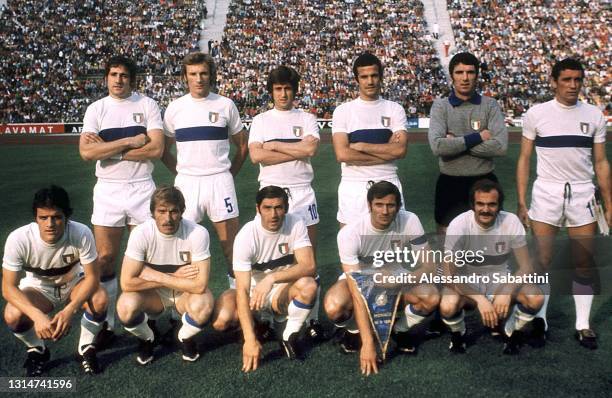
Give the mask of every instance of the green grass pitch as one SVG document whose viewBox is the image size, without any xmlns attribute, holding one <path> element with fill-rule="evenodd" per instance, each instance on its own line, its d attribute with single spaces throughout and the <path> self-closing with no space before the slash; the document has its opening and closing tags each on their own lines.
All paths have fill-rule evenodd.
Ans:
<svg viewBox="0 0 612 398">
<path fill-rule="evenodd" d="M 241 346 L 234 335 L 218 334 L 207 328 L 199 338 L 201 359 L 193 364 L 185 364 L 177 353 L 167 349 L 157 349 L 155 361 L 146 368 L 137 367 L 134 360 L 135 338 L 124 333 L 114 347 L 99 354 L 104 373 L 95 377 L 83 377 L 74 359 L 79 327 L 75 316 L 71 334 L 59 342 L 50 344 L 52 358 L 47 377 L 77 376 L 77 394 L 91 396 L 251 396 L 484 396 L 609 396 L 612 383 L 612 299 L 609 294 L 595 298 L 592 314 L 592 325 L 599 335 L 600 349 L 591 352 L 579 347 L 573 339 L 574 308 L 572 298 L 568 296 L 553 297 L 549 308 L 550 340 L 545 348 L 538 350 L 525 346 L 517 357 L 501 356 L 501 343 L 485 334 L 475 313 L 467 317 L 472 343 L 466 356 L 452 356 L 447 352 L 448 336 L 422 343 L 416 356 L 407 357 L 391 355 L 377 376 L 365 378 L 358 373 L 358 357 L 342 355 L 334 345 L 327 343 L 311 348 L 304 362 L 290 362 L 281 357 L 276 343 L 267 343 L 264 348 L 266 356 L 261 368 L 252 374 L 241 374 Z M 10 231 L 31 221 L 31 199 L 35 190 L 50 183 L 61 184 L 70 193 L 75 211 L 73 219 L 89 224 L 92 205 L 91 199 L 94 182 L 94 164 L 81 162 L 75 145 L 44 145 L 18 146 L 2 145 L 0 149 L 0 179 L 2 187 L 0 238 L 2 245 Z M 315 177 L 314 183 L 320 215 L 317 260 L 324 290 L 332 284 L 339 272 L 336 244 L 336 190 L 341 175 L 331 145 L 323 144 L 313 162 Z M 406 158 L 399 163 L 401 179 L 408 209 L 418 214 L 428 232 L 434 232 L 433 209 L 434 187 L 438 172 L 437 162 L 426 143 L 410 144 Z M 0 376 L 21 376 L 24 348 L 0 321 Z M 254 216 L 254 196 L 257 189 L 257 168 L 247 161 L 236 181 L 240 205 L 240 220 L 243 224 Z M 514 171 L 519 147 L 512 143 L 506 157 L 498 160 L 496 172 L 507 191 L 506 210 L 517 210 Z M 211 288 L 216 297 L 226 287 L 224 260 L 215 234 L 211 233 L 213 262 Z M 157 184 L 173 182 L 171 176 L 162 164 L 157 161 L 154 177 Z M 331 324 L 321 315 L 326 329 L 331 330 Z M 608 148 L 608 158 L 612 159 L 612 151 Z"/>
</svg>

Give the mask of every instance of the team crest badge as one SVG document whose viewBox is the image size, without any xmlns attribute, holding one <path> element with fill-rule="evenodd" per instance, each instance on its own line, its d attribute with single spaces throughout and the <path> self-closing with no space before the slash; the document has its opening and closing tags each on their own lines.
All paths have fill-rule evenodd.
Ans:
<svg viewBox="0 0 612 398">
<path fill-rule="evenodd" d="M 279 252 L 284 255 L 288 253 L 289 251 L 289 247 L 288 243 L 282 243 L 278 245 Z"/>
<path fill-rule="evenodd" d="M 139 124 L 144 122 L 144 114 L 142 113 L 133 113 L 133 118 L 134 122 Z"/>
<path fill-rule="evenodd" d="M 75 255 L 71 253 L 70 254 L 66 254 L 62 255 L 62 260 L 65 264 L 69 264 L 73 262 L 75 259 Z"/>
<path fill-rule="evenodd" d="M 212 123 L 216 123 L 219 119 L 219 113 L 215 112 L 209 112 L 209 121 Z"/>
<path fill-rule="evenodd" d="M 391 240 L 391 247 L 393 250 L 400 249 L 401 247 L 401 240 Z"/>
<path fill-rule="evenodd" d="M 297 137 L 301 137 L 303 134 L 303 128 L 300 126 L 293 126 L 293 134 Z"/>
<path fill-rule="evenodd" d="M 471 128 L 476 131 L 480 131 L 481 127 L 481 121 L 479 120 L 471 120 Z"/>
<path fill-rule="evenodd" d="M 498 254 L 502 254 L 506 249 L 506 243 L 504 242 L 496 242 L 495 247 L 495 249 Z"/>
<path fill-rule="evenodd" d="M 187 263 L 191 263 L 191 253 L 188 251 L 180 251 L 179 253 L 179 257 L 182 262 Z"/>
<path fill-rule="evenodd" d="M 580 125 L 580 129 L 583 134 L 585 134 L 585 135 L 589 133 L 589 123 L 583 122 L 581 122 Z"/>
<path fill-rule="evenodd" d="M 390 117 L 382 116 L 381 118 L 381 122 L 384 127 L 389 127 L 390 125 Z"/>
</svg>

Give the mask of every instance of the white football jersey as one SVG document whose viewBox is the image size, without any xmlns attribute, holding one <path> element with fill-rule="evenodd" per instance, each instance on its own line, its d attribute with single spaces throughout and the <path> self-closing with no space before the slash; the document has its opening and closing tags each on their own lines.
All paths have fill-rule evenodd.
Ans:
<svg viewBox="0 0 612 398">
<path fill-rule="evenodd" d="M 162 130 L 163 126 L 160 110 L 156 102 L 148 97 L 133 93 L 129 98 L 119 100 L 109 96 L 96 101 L 87 108 L 84 118 L 82 131 L 98 134 L 106 143 L 123 138 L 144 134 L 148 131 L 157 129 Z M 98 160 L 96 166 L 96 176 L 101 180 L 112 182 L 135 182 L 149 180 L 154 167 L 150 160 L 138 161 L 108 159 Z"/>
<path fill-rule="evenodd" d="M 60 240 L 54 244 L 48 244 L 41 239 L 38 225 L 34 222 L 17 229 L 9 235 L 5 244 L 3 263 L 3 268 L 12 271 L 26 271 L 26 278 L 37 281 L 41 285 L 62 285 L 74 279 L 80 271 L 80 265 L 93 263 L 97 258 L 97 253 L 94 238 L 90 229 L 83 224 L 68 219 L 64 233 Z"/>
<path fill-rule="evenodd" d="M 578 101 L 575 106 L 568 107 L 553 99 L 545 103 L 536 105 L 529 109 L 523 118 L 523 136 L 531 140 L 535 140 L 535 145 L 537 157 L 537 178 L 562 183 L 570 182 L 577 183 L 586 183 L 592 181 L 594 174 L 592 159 L 592 148 L 594 143 L 602 143 L 606 141 L 606 120 L 602 113 L 597 107 Z"/>
<path fill-rule="evenodd" d="M 340 230 L 337 237 L 337 242 L 341 263 L 345 265 L 372 265 L 375 252 L 386 251 L 394 251 L 398 249 L 402 251 L 406 248 L 413 251 L 417 251 L 427 246 L 427 239 L 420 220 L 416 214 L 402 210 L 397 214 L 395 219 L 386 230 L 377 230 L 372 226 L 370 213 L 366 214 L 354 223 L 350 223 Z"/>
<path fill-rule="evenodd" d="M 233 248 L 233 271 L 252 271 L 252 277 L 258 280 L 266 273 L 291 266 L 295 263 L 294 251 L 303 247 L 312 246 L 308 236 L 306 226 L 299 216 L 291 214 L 286 214 L 282 227 L 275 233 L 262 228 L 260 216 L 244 225 L 236 236 Z"/>
<path fill-rule="evenodd" d="M 258 115 L 253 119 L 249 133 L 249 144 L 254 142 L 265 143 L 270 141 L 293 142 L 298 142 L 309 135 L 319 139 L 319 131 L 315 116 L 302 110 L 294 109 L 287 111 L 280 111 L 275 108 Z M 310 184 L 313 178 L 313 170 L 309 159 L 300 159 L 273 165 L 260 165 L 259 181 L 261 186 L 274 185 L 284 187 L 290 187 Z"/>
<path fill-rule="evenodd" d="M 332 130 L 332 135 L 340 132 L 348 134 L 349 143 L 363 142 L 367 143 L 380 144 L 388 143 L 393 133 L 406 129 L 407 121 L 403 107 L 397 103 L 383 99 L 379 99 L 375 101 L 366 101 L 359 98 L 340 105 L 333 111 Z M 372 180 L 377 181 L 384 180 L 397 176 L 397 167 L 394 160 L 380 165 L 360 166 L 341 163 L 342 179 L 361 181 L 367 181 Z"/>
<path fill-rule="evenodd" d="M 482 227 L 476 222 L 473 209 L 459 215 L 451 221 L 447 229 L 444 246 L 445 250 L 456 251 L 482 251 L 482 263 L 477 260 L 465 264 L 469 272 L 506 272 L 508 268 L 508 260 L 512 250 L 527 245 L 525 229 L 517 216 L 511 212 L 500 211 L 494 224 L 486 229 Z"/>
<path fill-rule="evenodd" d="M 125 255 L 137 261 L 145 262 L 157 271 L 168 273 L 174 272 L 181 266 L 204 260 L 210 257 L 209 246 L 209 233 L 203 226 L 182 218 L 178 231 L 173 235 L 162 234 L 158 229 L 154 219 L 150 219 L 135 228 L 130 234 Z"/>
<path fill-rule="evenodd" d="M 164 115 L 164 122 L 165 136 L 176 138 L 177 156 L 177 173 L 194 176 L 203 176 L 221 173 L 230 170 L 231 162 L 229 158 L 230 147 L 229 136 L 239 133 L 243 128 L 239 113 L 232 100 L 211 92 L 206 98 L 197 99 L 187 94 L 171 102 Z"/>
</svg>

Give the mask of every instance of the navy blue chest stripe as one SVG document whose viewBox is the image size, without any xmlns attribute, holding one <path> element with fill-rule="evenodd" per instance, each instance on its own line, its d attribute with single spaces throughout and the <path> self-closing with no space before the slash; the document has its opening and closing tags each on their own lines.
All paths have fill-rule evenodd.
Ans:
<svg viewBox="0 0 612 398">
<path fill-rule="evenodd" d="M 413 240 L 412 240 L 409 242 L 413 245 L 421 245 L 427 243 L 427 236 L 425 235 L 421 235 L 423 236 L 418 237 Z"/>
<path fill-rule="evenodd" d="M 206 140 L 224 140 L 228 139 L 228 131 L 227 127 L 207 126 L 199 126 L 195 127 L 183 128 L 176 130 L 176 141 L 181 142 L 193 141 Z"/>
<path fill-rule="evenodd" d="M 504 264 L 508 260 L 510 253 L 499 255 L 483 255 L 484 261 L 479 263 L 478 258 L 471 262 L 465 262 L 471 266 L 492 266 Z"/>
<path fill-rule="evenodd" d="M 111 142 L 120 139 L 128 137 L 132 137 L 136 136 L 140 134 L 146 134 L 147 130 L 144 126 L 132 126 L 128 127 L 112 128 L 101 130 L 98 135 L 106 142 Z"/>
<path fill-rule="evenodd" d="M 388 129 L 364 129 L 362 130 L 356 130 L 352 132 L 348 135 L 349 139 L 349 143 L 355 143 L 360 142 L 376 144 L 381 144 L 388 143 L 390 138 L 392 135 L 392 131 Z"/>
<path fill-rule="evenodd" d="M 47 277 L 51 277 L 63 275 L 69 272 L 74 266 L 80 262 L 80 260 L 75 260 L 64 267 L 56 268 L 44 269 L 32 267 L 24 265 L 22 267 L 23 271 L 31 272 L 39 276 Z"/>
<path fill-rule="evenodd" d="M 543 137 L 537 136 L 535 141 L 535 145 L 541 147 L 555 148 L 568 147 L 588 148 L 592 148 L 593 144 L 593 137 L 587 136 L 570 135 L 568 136 L 555 136 Z"/>
<path fill-rule="evenodd" d="M 283 142 L 292 143 L 299 142 L 303 141 L 299 138 L 287 138 L 283 139 L 279 138 L 280 139 L 273 139 L 265 141 L 266 142 L 272 142 L 274 141 L 279 142 Z"/>
<path fill-rule="evenodd" d="M 284 256 L 277 259 L 261 263 L 256 263 L 252 265 L 252 269 L 260 271 L 272 270 L 278 267 L 294 264 L 295 260 L 294 254 L 289 254 Z"/>
<path fill-rule="evenodd" d="M 160 264 L 151 264 L 147 263 L 146 265 L 153 269 L 153 270 L 164 273 L 173 273 L 177 271 L 182 265 L 178 265 Z"/>
</svg>

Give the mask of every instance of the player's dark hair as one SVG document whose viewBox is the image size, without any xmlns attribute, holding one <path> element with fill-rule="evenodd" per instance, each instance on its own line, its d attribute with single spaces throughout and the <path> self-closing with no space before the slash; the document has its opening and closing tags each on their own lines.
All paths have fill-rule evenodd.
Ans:
<svg viewBox="0 0 612 398">
<path fill-rule="evenodd" d="M 210 55 L 199 52 L 188 53 L 183 59 L 182 62 L 182 69 L 181 74 L 186 80 L 186 70 L 188 65 L 196 65 L 205 64 L 209 67 L 210 81 L 210 87 L 214 88 L 216 85 L 217 70 L 216 65 L 214 59 Z"/>
<path fill-rule="evenodd" d="M 458 64 L 471 65 L 475 67 L 475 72 L 478 77 L 479 71 L 480 63 L 477 57 L 471 53 L 467 52 L 462 52 L 454 55 L 450 61 L 449 66 L 449 71 L 451 78 L 455 68 Z"/>
<path fill-rule="evenodd" d="M 584 68 L 581 62 L 576 59 L 572 58 L 566 58 L 556 62 L 552 69 L 551 76 L 556 82 L 560 75 L 563 70 L 575 70 L 580 71 L 583 78 L 584 78 Z"/>
<path fill-rule="evenodd" d="M 104 75 L 106 77 L 108 77 L 111 68 L 116 67 L 122 66 L 126 68 L 128 72 L 130 83 L 131 88 L 133 89 L 136 87 L 137 67 L 135 63 L 130 59 L 122 55 L 117 55 L 119 56 L 114 56 L 108 59 L 105 66 Z"/>
<path fill-rule="evenodd" d="M 370 205 L 374 199 L 379 199 L 391 194 L 395 196 L 395 200 L 398 210 L 401 206 L 401 193 L 396 185 L 390 182 L 386 181 L 380 181 L 375 183 L 368 189 L 367 194 L 367 200 Z"/>
<path fill-rule="evenodd" d="M 480 179 L 475 182 L 470 189 L 469 198 L 470 207 L 473 209 L 475 205 L 475 192 L 483 192 L 488 193 L 494 190 L 498 191 L 498 207 L 500 210 L 503 209 L 503 204 L 505 196 L 502 188 L 500 184 L 489 179 Z"/>
<path fill-rule="evenodd" d="M 72 214 L 73 210 L 70 205 L 70 200 L 68 194 L 64 188 L 54 185 L 49 185 L 51 186 L 39 189 L 34 195 L 32 206 L 33 216 L 36 217 L 38 208 L 56 208 L 61 210 L 66 218 L 69 218 Z"/>
<path fill-rule="evenodd" d="M 361 67 L 376 65 L 378 68 L 379 76 L 382 82 L 383 76 L 383 72 L 384 68 L 379 58 L 373 54 L 368 52 L 364 52 L 357 57 L 354 62 L 352 68 L 355 78 L 358 82 L 358 68 Z"/>
<path fill-rule="evenodd" d="M 281 65 L 271 71 L 268 77 L 266 88 L 269 93 L 272 94 L 274 84 L 290 84 L 293 90 L 294 94 L 297 93 L 299 86 L 299 82 L 301 78 L 299 74 L 292 68 L 287 66 Z"/>
<path fill-rule="evenodd" d="M 283 188 L 276 186 L 271 185 L 263 188 L 258 191 L 256 195 L 256 204 L 258 209 L 264 199 L 281 198 L 283 202 L 285 211 L 287 213 L 289 205 L 287 192 Z"/>
<path fill-rule="evenodd" d="M 177 187 L 166 185 L 162 185 L 156 189 L 153 193 L 151 197 L 150 204 L 150 210 L 153 215 L 155 209 L 158 204 L 165 203 L 176 205 L 179 209 L 182 214 L 185 210 L 185 201 L 184 197 L 182 193 Z"/>
</svg>

